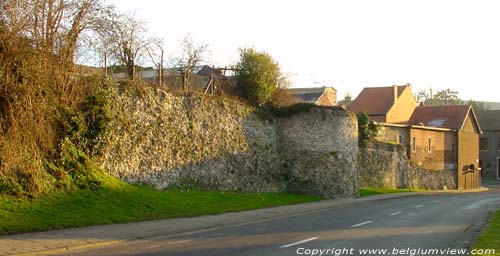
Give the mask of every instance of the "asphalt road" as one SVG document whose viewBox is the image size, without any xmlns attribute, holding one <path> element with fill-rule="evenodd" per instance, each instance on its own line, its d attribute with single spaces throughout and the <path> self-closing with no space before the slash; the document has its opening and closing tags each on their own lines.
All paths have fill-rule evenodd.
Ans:
<svg viewBox="0 0 500 256">
<path fill-rule="evenodd" d="M 470 246 L 493 210 L 500 208 L 500 190 L 493 190 L 488 192 L 472 193 L 423 195 L 369 202 L 362 202 L 348 206 L 314 212 L 303 215 L 286 217 L 254 224 L 235 226 L 208 231 L 193 232 L 189 234 L 159 237 L 118 244 L 114 246 L 82 251 L 75 251 L 70 255 L 247 255 L 252 256 L 265 255 L 318 255 L 322 252 L 326 255 L 382 255 L 383 251 L 362 252 L 366 249 L 388 249 L 386 255 L 412 255 L 424 254 L 426 249 L 443 249 L 439 255 L 452 254 L 451 250 Z"/>
</svg>

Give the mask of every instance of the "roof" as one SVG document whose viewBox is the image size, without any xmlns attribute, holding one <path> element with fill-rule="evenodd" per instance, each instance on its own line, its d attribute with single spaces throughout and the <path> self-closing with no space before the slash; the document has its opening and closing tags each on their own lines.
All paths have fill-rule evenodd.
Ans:
<svg viewBox="0 0 500 256">
<path fill-rule="evenodd" d="M 315 103 L 318 99 L 323 93 L 326 88 L 330 88 L 336 92 L 335 88 L 329 87 L 315 87 L 311 88 L 289 88 L 290 93 L 297 99 L 303 102 L 314 103 Z"/>
<path fill-rule="evenodd" d="M 487 131 L 500 131 L 500 110 L 485 110 L 481 111 L 478 111 L 477 114 L 478 119 L 481 129 Z"/>
<path fill-rule="evenodd" d="M 409 125 L 424 126 L 432 127 L 437 128 L 443 128 L 455 130 L 461 130 L 470 111 L 472 112 L 475 119 L 475 116 L 470 105 L 462 105 L 458 106 L 418 106 L 414 111 L 409 121 Z"/>
<path fill-rule="evenodd" d="M 388 87 L 370 87 L 364 88 L 361 92 L 348 108 L 352 111 L 355 112 L 365 111 L 369 115 L 385 115 L 390 109 L 394 103 L 394 89 L 393 85 Z M 398 98 L 407 86 L 408 85 L 402 86 L 397 86 L 398 94 Z"/>
</svg>

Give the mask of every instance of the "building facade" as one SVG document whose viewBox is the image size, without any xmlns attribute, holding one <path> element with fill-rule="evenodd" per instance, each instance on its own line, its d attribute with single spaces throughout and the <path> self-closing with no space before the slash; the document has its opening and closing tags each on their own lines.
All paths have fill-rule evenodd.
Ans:
<svg viewBox="0 0 500 256">
<path fill-rule="evenodd" d="M 367 113 L 371 120 L 384 123 L 393 124 L 406 124 L 412 114 L 413 111 L 418 104 L 412 93 L 411 84 L 407 84 L 403 86 L 394 85 L 389 87 L 374 87 L 364 88 L 362 91 L 349 107 L 350 110 L 356 113 L 363 111 Z"/>
<path fill-rule="evenodd" d="M 457 174 L 458 189 L 472 189 L 480 187 L 481 181 L 481 175 L 479 161 L 479 137 L 482 132 L 475 113 L 472 107 L 468 105 L 463 106 L 420 106 L 415 109 L 408 123 L 410 130 L 410 135 L 411 139 L 410 144 L 411 150 L 410 157 L 410 161 L 424 168 L 432 170 L 456 170 Z"/>
<path fill-rule="evenodd" d="M 484 134 L 481 134 L 479 144 L 480 159 L 482 174 L 482 178 L 486 180 L 500 180 L 500 110 L 487 110 L 483 111 L 478 111 L 478 119 Z"/>
<path fill-rule="evenodd" d="M 378 124 L 379 130 L 376 139 L 380 141 L 402 144 L 406 149 L 409 160 L 417 166 L 427 170 L 442 171 L 446 170 L 456 172 L 456 187 L 460 189 L 472 189 L 480 187 L 481 175 L 479 167 L 479 136 L 482 132 L 474 112 L 471 106 L 418 106 L 411 92 L 411 87 L 408 83 L 406 86 L 400 86 L 369 88 L 365 88 L 352 104 L 350 110 L 357 112 L 364 111 L 369 115 L 373 123 Z"/>
<path fill-rule="evenodd" d="M 337 106 L 337 92 L 334 88 L 330 87 L 317 87 L 315 88 L 291 88 L 288 90 L 293 97 L 295 102 L 310 103 L 322 106 Z"/>
</svg>

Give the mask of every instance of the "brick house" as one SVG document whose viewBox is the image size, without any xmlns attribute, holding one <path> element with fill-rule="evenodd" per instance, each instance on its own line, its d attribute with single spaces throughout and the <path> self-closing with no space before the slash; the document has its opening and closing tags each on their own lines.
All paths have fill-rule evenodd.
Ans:
<svg viewBox="0 0 500 256">
<path fill-rule="evenodd" d="M 403 86 L 365 88 L 353 102 L 349 109 L 354 112 L 365 111 L 379 128 L 379 132 L 376 139 L 380 141 L 399 143 L 405 146 L 408 158 L 412 163 L 422 168 L 430 170 L 448 170 L 457 172 L 457 188 L 462 189 L 478 188 L 480 184 L 480 174 L 478 170 L 479 160 L 479 137 L 481 130 L 475 114 L 470 106 L 416 106 L 418 105 L 411 91 L 411 84 Z M 469 168 L 472 163 L 474 170 Z"/>
<path fill-rule="evenodd" d="M 294 98 L 296 102 L 308 103 L 312 103 L 317 105 L 328 106 L 337 106 L 337 92 L 334 88 L 330 87 L 318 87 L 316 88 L 290 88 L 289 91 Z"/>
<path fill-rule="evenodd" d="M 468 105 L 463 106 L 420 106 L 415 109 L 408 123 L 410 141 L 407 143 L 411 146 L 407 148 L 410 161 L 425 169 L 436 170 L 457 170 L 458 189 L 471 189 L 480 187 L 479 154 L 479 136 L 482 132 L 472 107 Z"/>
<path fill-rule="evenodd" d="M 391 87 L 374 87 L 364 88 L 358 96 L 349 107 L 350 110 L 356 113 L 363 111 L 367 113 L 371 120 L 378 122 L 393 124 L 406 124 L 410 117 L 414 109 L 418 104 L 413 95 L 411 89 L 411 84 L 407 84 L 403 86 L 398 86 L 394 85 Z"/>
<path fill-rule="evenodd" d="M 480 161 L 482 169 L 482 178 L 486 180 L 500 180 L 500 114 L 500 110 L 486 110 L 484 111 L 480 111 L 477 113 L 480 126 L 483 131 L 483 134 L 481 134 L 479 143 Z"/>
</svg>

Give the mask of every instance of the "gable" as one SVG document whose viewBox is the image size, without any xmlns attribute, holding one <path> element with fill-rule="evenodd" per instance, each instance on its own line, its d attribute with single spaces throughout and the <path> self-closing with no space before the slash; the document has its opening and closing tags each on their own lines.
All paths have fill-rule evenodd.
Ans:
<svg viewBox="0 0 500 256">
<path fill-rule="evenodd" d="M 395 102 L 387 113 L 386 122 L 389 123 L 403 124 L 407 124 L 411 116 L 418 104 L 413 95 L 410 86 L 404 88 Z"/>
<path fill-rule="evenodd" d="M 469 112 L 462 127 L 462 131 L 467 132 L 477 133 L 477 134 L 481 133 L 480 129 L 472 111 L 469 111 Z"/>
<path fill-rule="evenodd" d="M 394 104 L 394 98 L 395 94 L 398 98 L 402 95 L 405 90 L 409 85 L 403 86 L 376 87 L 365 87 L 352 103 L 348 109 L 356 113 L 362 111 L 366 112 L 369 116 L 375 116 L 386 115 Z M 395 93 L 395 88 L 397 90 Z"/>
<path fill-rule="evenodd" d="M 318 87 L 314 88 L 293 88 L 287 89 L 290 93 L 297 101 L 307 103 L 312 103 L 320 105 L 332 106 L 336 105 L 336 89 L 329 87 Z"/>
</svg>

